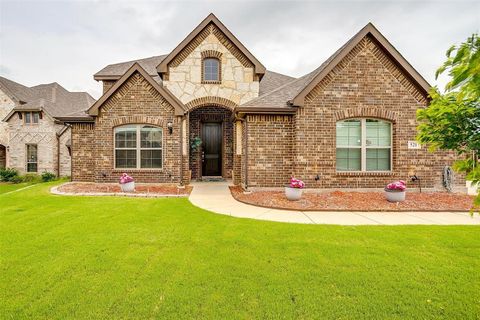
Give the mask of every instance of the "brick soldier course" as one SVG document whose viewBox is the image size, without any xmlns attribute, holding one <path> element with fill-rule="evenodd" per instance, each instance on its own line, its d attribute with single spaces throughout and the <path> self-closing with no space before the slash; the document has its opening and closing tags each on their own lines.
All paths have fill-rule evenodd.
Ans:
<svg viewBox="0 0 480 320">
<path fill-rule="evenodd" d="M 183 184 L 202 179 L 202 153 L 211 141 L 203 141 L 199 151 L 190 147 L 193 139 L 202 135 L 202 126 L 207 123 L 221 123 L 221 176 L 245 187 L 279 187 L 284 185 L 292 175 L 304 180 L 310 188 L 378 188 L 395 179 L 405 179 L 414 174 L 421 178 L 423 186 L 429 188 L 441 188 L 442 170 L 455 159 L 454 154 L 445 152 L 429 153 L 425 147 L 409 148 L 409 142 L 416 141 L 416 110 L 427 106 L 429 85 L 372 24 L 368 24 L 314 71 L 297 79 L 269 71 L 249 52 L 212 13 L 169 54 L 106 66 L 94 75 L 95 80 L 103 82 L 104 95 L 82 115 L 61 118 L 72 126 L 72 178 L 76 181 L 113 182 L 123 172 L 127 172 L 140 182 L 172 182 Z M 336 124 L 347 119 L 378 119 L 388 121 L 392 127 L 391 169 L 383 171 L 337 171 Z M 163 129 L 163 167 L 155 169 L 114 168 L 114 130 L 120 125 L 143 124 Z M 214 80 L 205 78 L 205 58 L 219 63 L 206 72 L 219 72 Z"/>
</svg>

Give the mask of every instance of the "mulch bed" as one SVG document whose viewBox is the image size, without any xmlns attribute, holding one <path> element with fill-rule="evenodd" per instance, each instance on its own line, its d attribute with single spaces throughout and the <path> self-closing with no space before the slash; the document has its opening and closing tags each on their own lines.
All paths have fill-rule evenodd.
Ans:
<svg viewBox="0 0 480 320">
<path fill-rule="evenodd" d="M 399 203 L 391 203 L 386 200 L 383 192 L 336 191 L 304 192 L 302 198 L 297 201 L 290 201 L 286 199 L 284 192 L 278 191 L 257 191 L 245 194 L 240 186 L 230 187 L 232 195 L 236 200 L 253 205 L 278 209 L 309 211 L 464 211 L 469 211 L 472 207 L 474 197 L 464 194 L 440 192 L 407 192 L 406 201 Z"/>
<path fill-rule="evenodd" d="M 72 182 L 59 186 L 57 191 L 65 193 L 91 194 L 106 193 L 120 193 L 122 192 L 119 184 L 113 183 L 80 183 Z M 135 184 L 135 191 L 129 194 L 144 194 L 167 195 L 189 195 L 193 188 L 190 186 L 185 186 L 185 188 L 178 188 L 177 185 L 171 184 Z"/>
</svg>

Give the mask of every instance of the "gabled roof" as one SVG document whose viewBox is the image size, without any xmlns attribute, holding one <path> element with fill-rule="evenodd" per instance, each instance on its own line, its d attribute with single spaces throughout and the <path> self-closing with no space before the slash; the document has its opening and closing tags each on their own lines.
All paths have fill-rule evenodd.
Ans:
<svg viewBox="0 0 480 320">
<path fill-rule="evenodd" d="M 87 92 L 70 92 L 57 83 L 44 84 L 31 87 L 27 87 L 0 76 L 0 88 L 16 102 L 16 105 L 3 121 L 8 121 L 15 112 L 22 111 L 43 111 L 53 118 L 64 116 L 64 115 L 85 110 L 91 106 L 95 101 Z"/>
<path fill-rule="evenodd" d="M 339 63 L 365 36 L 370 34 L 408 76 L 427 94 L 431 86 L 427 82 L 387 40 L 371 23 L 369 23 L 357 33 L 333 54 L 321 65 L 313 71 L 280 87 L 242 105 L 242 107 L 282 107 L 303 106 L 305 96 Z"/>
<path fill-rule="evenodd" d="M 158 56 L 154 56 L 146 58 L 124 62 L 113 64 L 108 65 L 93 75 L 95 80 L 118 80 L 134 63 L 138 63 L 144 70 L 156 80 L 154 76 L 158 77 L 158 73 L 156 68 L 162 61 L 167 55 L 162 55 Z"/>
<path fill-rule="evenodd" d="M 0 76 L 0 89 L 11 98 L 14 102 L 19 103 L 24 103 L 32 99 L 31 95 L 30 88 L 18 83 L 8 79 Z"/>
<path fill-rule="evenodd" d="M 190 42 L 211 23 L 212 23 L 221 30 L 230 41 L 243 53 L 254 66 L 254 72 L 262 76 L 265 72 L 265 68 L 248 50 L 225 26 L 213 13 L 211 13 L 169 54 L 165 57 L 157 67 L 157 71 L 162 74 L 168 72 L 168 65 Z"/>
<path fill-rule="evenodd" d="M 181 101 L 179 100 L 172 94 L 162 86 L 157 83 L 140 65 L 139 63 L 134 63 L 123 75 L 108 91 L 104 93 L 102 97 L 91 106 L 88 110 L 87 114 L 91 116 L 97 116 L 100 107 L 106 102 L 108 98 L 112 96 L 123 83 L 124 83 L 136 72 L 140 73 L 149 83 L 151 85 L 174 107 L 175 111 L 175 115 L 183 115 L 185 112 L 185 108 Z"/>
</svg>

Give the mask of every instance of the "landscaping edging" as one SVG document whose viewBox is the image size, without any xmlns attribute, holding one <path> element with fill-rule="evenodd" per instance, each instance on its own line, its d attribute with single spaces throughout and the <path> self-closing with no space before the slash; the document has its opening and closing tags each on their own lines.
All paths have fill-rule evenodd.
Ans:
<svg viewBox="0 0 480 320">
<path fill-rule="evenodd" d="M 188 197 L 190 193 L 180 194 L 172 194 L 150 193 L 135 193 L 113 192 L 68 192 L 60 191 L 59 188 L 72 183 L 68 182 L 58 186 L 52 187 L 49 192 L 55 195 L 68 196 L 108 196 L 129 197 L 133 197 L 156 198 L 181 198 Z"/>
<path fill-rule="evenodd" d="M 234 186 L 230 186 L 229 190 L 233 198 L 237 201 L 245 204 L 259 207 L 264 208 L 287 211 L 308 212 L 389 212 L 393 213 L 398 212 L 451 212 L 468 213 L 472 211 L 469 209 L 433 209 L 435 208 L 424 209 L 404 208 L 398 207 L 398 203 L 396 204 L 397 208 L 373 208 L 363 209 L 337 208 L 300 208 L 302 209 L 284 207 L 275 205 L 266 205 L 252 201 L 248 201 L 239 197 L 239 191 L 234 189 L 239 188 Z"/>
</svg>

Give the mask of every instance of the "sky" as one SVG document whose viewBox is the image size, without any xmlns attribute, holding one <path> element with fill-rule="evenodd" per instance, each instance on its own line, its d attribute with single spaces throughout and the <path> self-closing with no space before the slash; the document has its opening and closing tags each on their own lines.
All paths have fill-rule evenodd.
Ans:
<svg viewBox="0 0 480 320">
<path fill-rule="evenodd" d="M 316 68 L 367 23 L 371 21 L 397 49 L 424 77 L 431 84 L 443 87 L 447 79 L 434 80 L 435 70 L 445 61 L 445 52 L 451 45 L 460 43 L 473 33 L 480 30 L 480 0 L 471 1 L 275 1 L 129 1 L 11 1 L 0 0 L 0 75 L 28 86 L 44 83 L 58 82 L 67 89 L 73 91 L 86 91 L 98 99 L 102 92 L 101 84 L 93 79 L 93 74 L 109 64 L 169 53 L 212 11 L 267 69 L 296 77 L 302 76 Z"/>
</svg>

